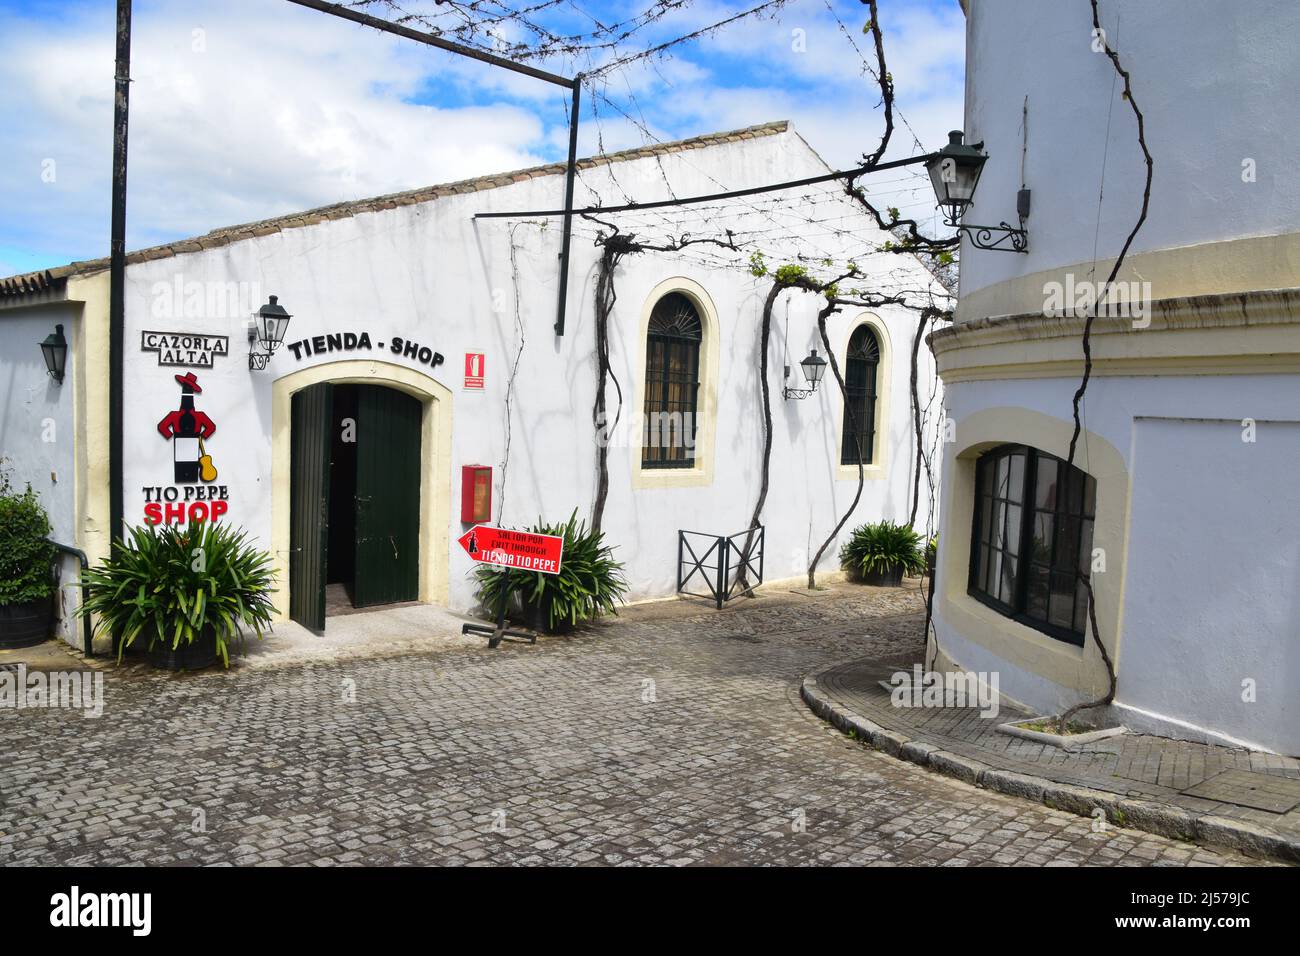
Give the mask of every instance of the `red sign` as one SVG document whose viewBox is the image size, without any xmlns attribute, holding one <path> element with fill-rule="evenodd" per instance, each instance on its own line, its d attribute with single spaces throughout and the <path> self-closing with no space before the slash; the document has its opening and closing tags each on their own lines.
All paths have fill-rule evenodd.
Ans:
<svg viewBox="0 0 1300 956">
<path fill-rule="evenodd" d="M 484 525 L 478 525 L 460 537 L 458 541 L 470 557 L 476 562 L 548 574 L 559 574 L 563 549 L 563 537 L 505 529 Z"/>
<path fill-rule="evenodd" d="M 467 352 L 465 356 L 464 387 L 468 389 L 485 389 L 485 353 Z"/>
</svg>

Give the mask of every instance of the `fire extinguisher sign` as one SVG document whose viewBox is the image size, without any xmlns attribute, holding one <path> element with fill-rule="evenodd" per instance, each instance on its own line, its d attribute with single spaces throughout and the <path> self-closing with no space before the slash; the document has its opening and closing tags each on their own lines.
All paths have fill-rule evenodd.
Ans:
<svg viewBox="0 0 1300 956">
<path fill-rule="evenodd" d="M 464 389 L 484 390 L 485 386 L 485 354 L 481 352 L 466 352 L 464 367 Z"/>
</svg>

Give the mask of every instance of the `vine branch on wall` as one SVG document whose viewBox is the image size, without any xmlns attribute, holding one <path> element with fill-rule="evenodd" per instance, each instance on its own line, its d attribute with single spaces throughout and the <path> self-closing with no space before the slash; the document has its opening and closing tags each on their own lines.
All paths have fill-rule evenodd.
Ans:
<svg viewBox="0 0 1300 956">
<path fill-rule="evenodd" d="M 596 493 L 592 511 L 591 526 L 594 532 L 600 532 L 609 488 L 608 465 L 608 449 L 612 432 L 620 420 L 624 401 L 621 385 L 611 369 L 608 332 L 609 320 L 617 300 L 615 277 L 618 266 L 626 256 L 648 252 L 676 252 L 693 245 L 709 244 L 735 250 L 735 243 L 729 230 L 725 239 L 685 236 L 658 243 L 638 241 L 634 234 L 621 232 L 618 225 L 585 213 L 583 217 L 595 222 L 607 229 L 597 235 L 596 243 L 601 249 L 595 292 L 595 352 L 597 360 L 597 383 L 592 415 L 597 447 L 596 461 L 597 471 Z M 618 397 L 618 406 L 613 422 L 607 422 L 606 383 L 612 380 Z"/>
<path fill-rule="evenodd" d="M 1078 441 L 1082 433 L 1081 406 L 1090 381 L 1092 369 L 1091 332 L 1097 312 L 1118 275 L 1133 242 L 1148 217 L 1154 169 L 1153 158 L 1145 139 L 1145 118 L 1134 97 L 1130 73 L 1122 64 L 1117 53 L 1110 45 L 1101 26 L 1098 0 L 1090 0 L 1094 37 L 1102 39 L 1104 52 L 1123 83 L 1123 98 L 1133 112 L 1137 126 L 1137 138 L 1145 163 L 1144 190 L 1139 214 L 1085 320 L 1081 343 L 1084 356 L 1084 372 L 1072 400 L 1073 426 L 1067 460 L 1068 465 L 1073 467 Z M 1058 722 L 1058 732 L 1066 734 L 1069 719 L 1082 710 L 1106 706 L 1113 704 L 1117 686 L 1117 673 L 1109 653 L 1100 638 L 1096 615 L 1094 592 L 1090 576 L 1084 576 L 1080 571 L 1078 578 L 1086 590 L 1089 632 L 1107 669 L 1108 691 L 1102 697 L 1073 705 L 1063 712 Z"/>
</svg>

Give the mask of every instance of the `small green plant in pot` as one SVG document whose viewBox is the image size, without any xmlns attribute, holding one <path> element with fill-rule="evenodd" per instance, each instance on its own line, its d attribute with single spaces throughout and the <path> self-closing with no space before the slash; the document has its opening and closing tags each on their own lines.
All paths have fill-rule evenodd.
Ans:
<svg viewBox="0 0 1300 956">
<path fill-rule="evenodd" d="M 47 514 L 29 485 L 22 493 L 14 492 L 7 473 L 0 472 L 0 648 L 28 647 L 49 639 L 53 627 L 55 582 L 53 572 L 56 549 L 48 540 L 50 525 Z"/>
<path fill-rule="evenodd" d="M 910 526 L 883 521 L 861 525 L 853 530 L 849 540 L 842 546 L 840 553 L 841 566 L 853 578 L 868 584 L 887 586 L 899 586 L 904 576 L 920 574 L 925 570 L 925 558 L 922 552 L 922 537 Z"/>
<path fill-rule="evenodd" d="M 475 570 L 479 600 L 495 615 L 518 594 L 525 621 L 530 628 L 563 634 L 577 624 L 607 613 L 615 613 L 627 590 L 622 564 L 614 560 L 612 547 L 604 543 L 603 533 L 590 530 L 576 519 L 576 509 L 566 524 L 552 525 L 540 521 L 526 531 L 563 537 L 564 543 L 560 573 L 551 574 L 481 565 Z"/>
<path fill-rule="evenodd" d="M 228 668 L 231 649 L 242 650 L 246 630 L 254 631 L 259 639 L 272 620 L 272 555 L 250 545 L 247 533 L 213 521 L 180 526 L 134 527 L 111 559 L 85 574 L 88 597 L 78 612 L 97 616 L 96 629 L 118 634 L 119 661 L 125 649 L 143 641 L 153 665 L 174 670 L 197 670 L 220 660 Z"/>
</svg>

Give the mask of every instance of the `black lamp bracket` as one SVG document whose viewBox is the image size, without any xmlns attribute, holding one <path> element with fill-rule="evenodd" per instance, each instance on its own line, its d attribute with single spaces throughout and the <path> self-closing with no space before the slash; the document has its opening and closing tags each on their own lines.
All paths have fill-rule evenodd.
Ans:
<svg viewBox="0 0 1300 956">
<path fill-rule="evenodd" d="M 957 224 L 956 228 L 960 231 L 966 233 L 973 245 L 978 249 L 1019 253 L 1028 253 L 1027 231 L 1022 220 L 1020 228 L 1016 228 L 1004 221 L 997 226 Z"/>
<path fill-rule="evenodd" d="M 255 322 L 249 322 L 248 327 L 248 342 L 250 347 L 248 367 L 252 371 L 260 371 L 266 369 L 274 350 L 258 351 L 258 335 Z"/>
<path fill-rule="evenodd" d="M 1017 210 L 1019 221 L 1019 229 L 1004 221 L 997 226 L 968 225 L 945 217 L 945 223 L 967 234 L 974 246 L 978 249 L 1019 253 L 1028 253 L 1028 241 L 1026 223 L 1029 214 L 1031 193 L 1029 189 L 1022 187 L 1017 194 Z"/>
</svg>

